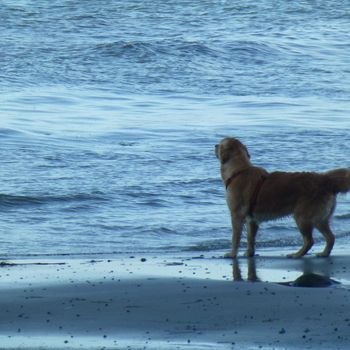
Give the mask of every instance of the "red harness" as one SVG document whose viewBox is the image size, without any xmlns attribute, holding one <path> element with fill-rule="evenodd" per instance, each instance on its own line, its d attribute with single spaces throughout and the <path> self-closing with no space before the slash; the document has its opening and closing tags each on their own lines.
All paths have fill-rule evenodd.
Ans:
<svg viewBox="0 0 350 350">
<path fill-rule="evenodd" d="M 233 174 L 230 178 L 225 181 L 225 185 L 226 189 L 227 191 L 227 189 L 234 179 L 240 175 L 247 170 L 249 169 L 246 168 L 244 169 L 243 169 L 234 173 Z"/>
</svg>

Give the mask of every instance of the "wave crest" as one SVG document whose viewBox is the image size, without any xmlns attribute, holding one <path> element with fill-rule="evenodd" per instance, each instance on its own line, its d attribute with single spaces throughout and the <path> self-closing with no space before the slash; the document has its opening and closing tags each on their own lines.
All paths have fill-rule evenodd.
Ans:
<svg viewBox="0 0 350 350">
<path fill-rule="evenodd" d="M 16 195 L 0 194 L 0 207 L 13 207 L 34 206 L 41 205 L 52 204 L 60 202 L 74 202 L 97 201 L 102 201 L 106 200 L 105 196 L 101 193 L 81 193 L 65 195 L 57 196 L 38 196 Z"/>
</svg>

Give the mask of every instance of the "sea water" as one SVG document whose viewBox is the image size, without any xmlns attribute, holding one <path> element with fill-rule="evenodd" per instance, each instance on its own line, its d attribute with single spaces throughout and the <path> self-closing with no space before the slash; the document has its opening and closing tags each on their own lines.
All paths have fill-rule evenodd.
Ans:
<svg viewBox="0 0 350 350">
<path fill-rule="evenodd" d="M 0 257 L 43 255 L 79 255 L 127 253 L 202 252 L 227 250 L 230 245 L 230 220 L 213 146 L 224 136 L 239 137 L 249 148 L 253 163 L 268 170 L 305 171 L 324 171 L 339 167 L 350 167 L 350 30 L 348 1 L 258 1 L 188 0 L 170 1 L 103 0 L 79 1 L 57 0 L 3 0 L 0 5 L 0 161 Z M 291 219 L 262 224 L 258 247 L 285 247 L 299 245 L 301 240 Z M 338 196 L 338 205 L 332 224 L 339 241 L 350 242 L 350 195 Z M 317 234 L 316 241 L 323 241 Z"/>
</svg>

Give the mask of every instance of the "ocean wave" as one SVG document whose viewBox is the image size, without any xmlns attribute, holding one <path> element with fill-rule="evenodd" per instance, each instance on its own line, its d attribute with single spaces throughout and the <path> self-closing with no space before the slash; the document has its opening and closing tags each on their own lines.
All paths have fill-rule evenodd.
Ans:
<svg viewBox="0 0 350 350">
<path fill-rule="evenodd" d="M 227 239 L 219 239 L 215 240 L 207 240 L 190 245 L 179 248 L 181 251 L 188 252 L 202 252 L 221 251 L 230 249 L 231 245 L 231 240 Z M 256 248 L 269 248 L 292 247 L 298 247 L 302 245 L 301 240 L 298 234 L 296 234 L 295 237 L 290 237 L 260 241 L 262 240 L 256 242 Z M 350 237 L 350 232 L 336 233 L 336 238 L 339 239 Z M 317 235 L 314 239 L 316 244 L 324 244 L 324 238 Z M 242 251 L 244 251 L 244 247 L 247 243 L 243 237 L 242 242 Z"/>
<path fill-rule="evenodd" d="M 191 59 L 197 61 L 204 58 L 217 60 L 222 59 L 226 61 L 234 59 L 247 59 L 247 61 L 254 59 L 272 57 L 283 55 L 282 50 L 274 45 L 256 41 L 246 41 L 238 40 L 223 44 L 220 42 L 210 42 L 178 40 L 165 40 L 133 41 L 120 41 L 101 43 L 86 49 L 85 54 L 93 56 L 118 57 L 123 58 L 144 60 L 154 58 L 169 58 L 171 63 L 173 58 L 179 61 Z"/>
<path fill-rule="evenodd" d="M 180 250 L 187 252 L 205 252 L 226 250 L 230 249 L 231 245 L 231 240 L 227 239 L 218 239 L 216 240 L 208 240 L 184 247 Z M 257 242 L 256 245 L 257 248 L 269 248 L 288 247 L 292 247 L 300 245 L 300 242 L 297 237 L 295 239 L 291 238 L 281 239 L 275 239 L 264 241 Z M 242 244 L 245 245 L 246 241 L 242 238 Z M 242 250 L 244 249 L 242 246 Z"/>
<path fill-rule="evenodd" d="M 231 245 L 231 241 L 226 239 L 220 239 L 218 240 L 208 240 L 191 245 L 187 247 L 183 247 L 183 251 L 187 251 L 192 252 L 190 251 L 196 252 L 200 251 L 202 252 L 206 252 L 220 250 L 229 249 L 230 245 Z"/>
<path fill-rule="evenodd" d="M 22 135 L 23 133 L 17 130 L 9 128 L 0 128 L 0 138 L 3 137 L 8 137 Z"/>
<path fill-rule="evenodd" d="M 155 199 L 149 199 L 141 200 L 136 203 L 139 205 L 146 206 L 156 208 L 169 207 L 171 203 L 165 200 L 164 200 L 157 198 Z"/>
<path fill-rule="evenodd" d="M 335 215 L 334 218 L 341 220 L 346 220 L 350 219 L 350 213 L 345 213 L 347 214 L 343 214 Z"/>
<path fill-rule="evenodd" d="M 136 227 L 137 232 L 142 232 L 142 234 L 144 234 L 149 235 L 155 237 L 162 237 L 168 235 L 177 235 L 181 236 L 182 232 L 183 231 L 179 231 L 175 228 L 166 227 L 162 225 L 152 225 L 149 227 L 142 226 Z"/>
<path fill-rule="evenodd" d="M 84 193 L 71 194 L 67 195 L 55 196 L 38 196 L 16 195 L 0 194 L 0 207 L 7 208 L 5 207 L 18 208 L 28 206 L 34 206 L 52 204 L 62 202 L 75 202 L 98 201 L 103 201 L 107 200 L 104 194 L 97 192 L 92 194 Z"/>
<path fill-rule="evenodd" d="M 173 184 L 176 185 L 201 185 L 206 184 L 217 185 L 221 183 L 221 180 L 217 177 L 215 178 L 196 178 L 183 180 L 179 180 L 173 181 Z"/>
<path fill-rule="evenodd" d="M 276 46 L 271 44 L 267 44 L 266 42 L 254 41 L 247 41 L 239 40 L 237 41 L 233 41 L 225 44 L 224 48 L 227 53 L 234 58 L 234 57 L 243 59 L 248 61 L 251 59 L 265 59 L 269 57 L 274 58 L 283 55 L 282 50 Z"/>
<path fill-rule="evenodd" d="M 185 3 L 155 2 L 139 2 L 136 7 L 133 1 L 102 3 L 90 0 L 88 4 L 48 4 L 43 12 L 40 4 L 24 3 L 17 7 L 4 5 L 0 9 L 2 21 L 0 25 L 5 39 L 0 45 L 3 54 L 1 88 L 5 90 L 42 85 L 62 84 L 66 86 L 97 86 L 104 90 L 132 93 L 191 93 L 195 95 L 209 95 L 222 96 L 226 94 L 269 96 L 339 96 L 346 99 L 348 95 L 347 80 L 347 32 L 343 30 L 344 20 L 347 16 L 347 4 L 343 1 L 331 5 L 320 5 L 304 8 L 286 8 L 282 15 L 264 2 L 256 2 L 249 7 L 221 2 L 189 2 Z M 39 32 L 45 33 L 41 41 L 32 46 L 31 40 L 22 40 L 24 27 L 29 38 Z M 327 28 L 329 36 L 324 37 L 323 31 L 330 20 L 333 26 Z M 265 63 L 269 66 L 262 70 L 261 65 Z"/>
<path fill-rule="evenodd" d="M 96 45 L 88 49 L 92 55 L 96 54 L 109 57 L 126 57 L 131 58 L 129 57 L 145 58 L 146 56 L 153 55 L 157 53 L 156 46 L 155 44 L 144 42 L 138 41 L 131 42 L 121 41 L 116 42 L 110 42 Z"/>
</svg>

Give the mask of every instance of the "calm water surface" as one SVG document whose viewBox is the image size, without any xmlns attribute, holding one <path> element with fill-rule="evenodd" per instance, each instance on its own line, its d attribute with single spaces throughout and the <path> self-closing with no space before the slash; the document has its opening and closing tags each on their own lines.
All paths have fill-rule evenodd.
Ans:
<svg viewBox="0 0 350 350">
<path fill-rule="evenodd" d="M 0 253 L 2 257 L 37 255 L 163 252 L 226 250 L 230 243 L 230 221 L 219 174 L 219 165 L 213 153 L 214 144 L 227 135 L 239 137 L 249 147 L 253 162 L 270 170 L 301 170 L 324 171 L 337 167 L 349 167 L 350 141 L 350 29 L 348 1 L 313 2 L 257 1 L 88 1 L 3 1 L 0 5 L 0 49 L 2 53 L 0 72 L 0 155 L 2 163 L 0 170 Z M 292 220 L 286 220 L 263 224 L 259 240 L 260 247 L 276 247 L 301 244 Z M 339 196 L 333 227 L 342 243 L 350 241 L 350 195 Z"/>
</svg>

